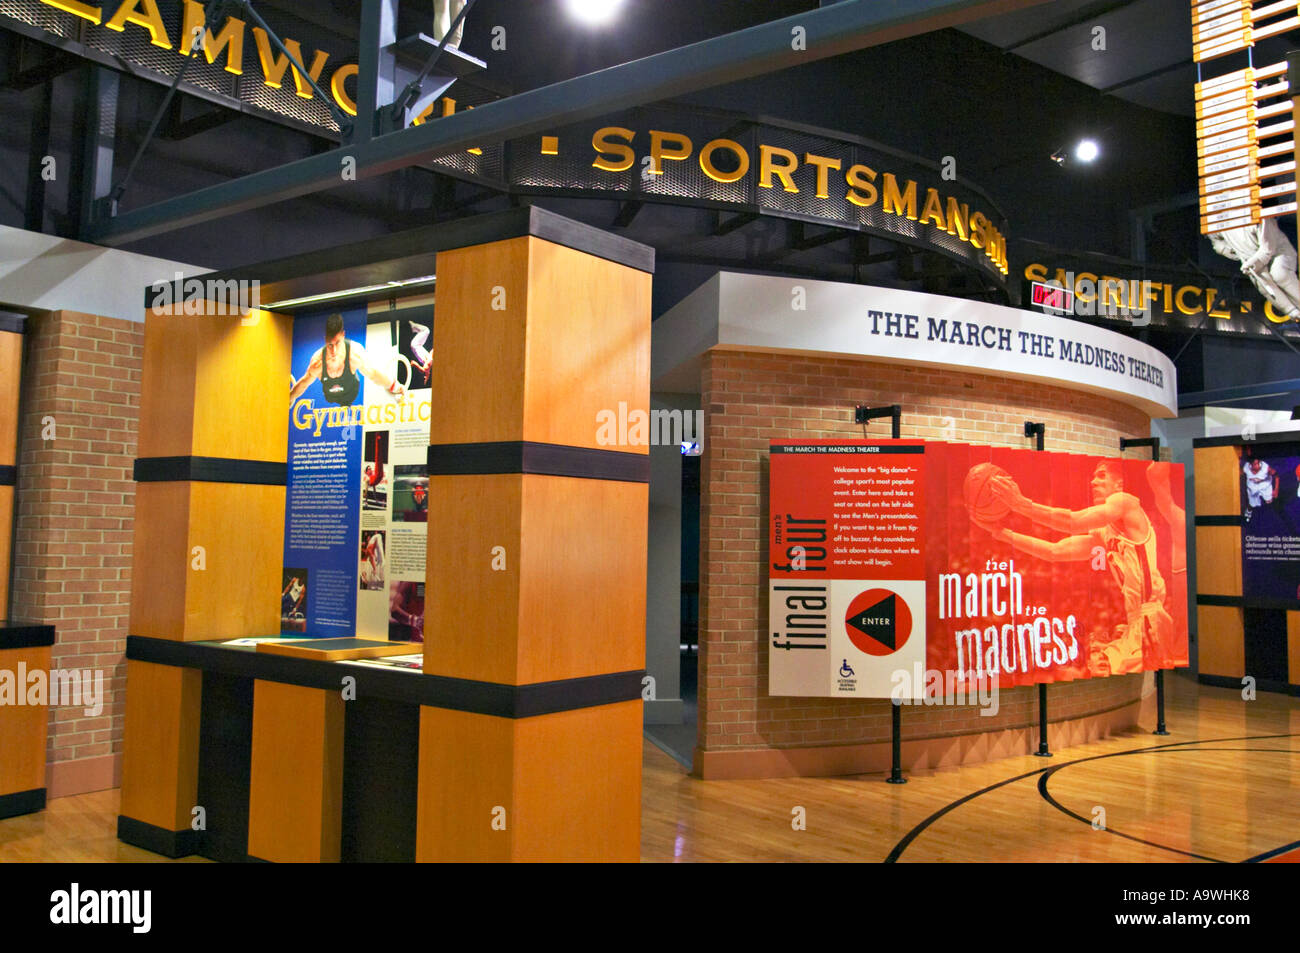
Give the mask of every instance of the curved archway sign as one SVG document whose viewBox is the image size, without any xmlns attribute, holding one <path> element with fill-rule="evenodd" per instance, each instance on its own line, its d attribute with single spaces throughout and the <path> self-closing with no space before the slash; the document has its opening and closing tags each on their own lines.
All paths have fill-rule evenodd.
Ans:
<svg viewBox="0 0 1300 953">
<path fill-rule="evenodd" d="M 1111 398 L 1132 406 L 1155 418 L 1177 415 L 1177 371 L 1166 355 L 1133 337 L 1077 321 L 984 302 L 855 284 L 720 272 L 655 322 L 652 379 L 660 390 L 690 389 L 681 376 L 696 374 L 698 356 L 711 347 L 848 357 L 925 367 L 951 368 L 1043 383 Z"/>
<path fill-rule="evenodd" d="M 783 121 L 680 104 L 660 104 L 504 143 L 492 143 L 430 158 L 431 168 L 511 195 L 539 194 L 677 205 L 733 211 L 743 216 L 723 229 L 761 215 L 874 235 L 954 259 L 1005 291 L 1008 273 L 1006 219 L 990 198 L 974 186 L 957 178 L 951 160 L 944 166 L 862 138 Z M 85 2 L 81 0 L 7 0 L 0 8 L 4 27 L 77 56 L 159 83 L 170 83 L 182 64 L 185 39 L 204 29 L 202 52 L 189 61 L 181 90 L 200 99 L 329 138 L 338 138 L 335 120 L 356 115 L 357 67 L 341 38 L 296 21 L 284 44 L 311 76 L 303 75 L 272 42 L 266 30 L 233 16 L 207 24 L 205 7 L 196 0 L 173 0 L 160 4 Z M 413 119 L 416 126 L 498 98 L 493 92 L 460 83 Z M 482 68 L 482 62 L 451 51 L 441 59 L 461 76 Z M 422 63 L 427 51 L 418 44 L 396 52 Z"/>
<path fill-rule="evenodd" d="M 989 197 L 942 166 L 871 141 L 828 130 L 739 113 L 663 104 L 509 143 L 497 156 L 492 151 L 436 158 L 433 164 L 490 179 L 498 167 L 511 193 L 547 194 L 693 206 L 756 216 L 770 216 L 858 231 L 938 253 L 971 267 L 1004 288 L 1008 273 L 1006 219 Z"/>
</svg>

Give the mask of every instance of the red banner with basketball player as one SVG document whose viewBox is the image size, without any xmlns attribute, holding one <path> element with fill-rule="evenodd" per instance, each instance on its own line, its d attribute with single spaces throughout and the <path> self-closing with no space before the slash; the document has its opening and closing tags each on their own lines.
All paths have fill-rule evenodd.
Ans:
<svg viewBox="0 0 1300 953">
<path fill-rule="evenodd" d="M 909 441 L 814 441 L 771 444 L 769 555 L 770 694 L 918 698 L 932 672 L 951 685 L 981 679 L 1007 687 L 1177 667 L 1187 665 L 1187 601 L 1183 478 L 1181 465 L 1017 449 Z"/>
</svg>

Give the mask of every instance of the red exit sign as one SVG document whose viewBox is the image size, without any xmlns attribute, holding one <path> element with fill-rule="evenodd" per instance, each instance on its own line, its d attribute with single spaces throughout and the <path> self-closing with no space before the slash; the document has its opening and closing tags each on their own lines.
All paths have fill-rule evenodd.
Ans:
<svg viewBox="0 0 1300 953">
<path fill-rule="evenodd" d="M 1032 301 L 1034 305 L 1065 313 L 1074 313 L 1074 293 L 1061 287 L 1037 282 L 1033 282 L 1031 287 Z"/>
</svg>

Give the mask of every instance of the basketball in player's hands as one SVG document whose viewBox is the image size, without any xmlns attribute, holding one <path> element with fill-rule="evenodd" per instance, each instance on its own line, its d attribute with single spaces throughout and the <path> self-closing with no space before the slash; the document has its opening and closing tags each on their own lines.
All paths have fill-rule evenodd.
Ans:
<svg viewBox="0 0 1300 953">
<path fill-rule="evenodd" d="M 963 484 L 963 497 L 965 505 L 972 518 L 981 523 L 994 523 L 1003 519 L 1010 513 L 1010 507 L 997 492 L 993 480 L 997 477 L 1005 478 L 1014 488 L 1015 482 L 1004 469 L 991 463 L 981 463 L 969 469 Z"/>
</svg>

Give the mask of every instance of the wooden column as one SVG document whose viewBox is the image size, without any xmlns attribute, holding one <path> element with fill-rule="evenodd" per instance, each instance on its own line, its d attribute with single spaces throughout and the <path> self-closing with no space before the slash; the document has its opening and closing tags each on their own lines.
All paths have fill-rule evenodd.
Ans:
<svg viewBox="0 0 1300 953">
<path fill-rule="evenodd" d="M 248 855 L 262 861 L 304 863 L 339 862 L 341 851 L 344 703 L 341 692 L 260 680 L 255 680 L 249 816 Z"/>
<path fill-rule="evenodd" d="M 643 247 L 532 208 L 511 235 L 439 253 L 431 444 L 424 673 L 465 680 L 459 705 L 421 708 L 417 860 L 638 860 L 648 483 L 648 445 L 601 439 L 602 414 L 633 422 L 648 410 L 652 252 Z"/>
<path fill-rule="evenodd" d="M 205 303 L 202 314 L 184 314 L 184 307 L 152 308 L 146 316 L 134 538 L 130 634 L 178 642 L 278 634 L 278 596 L 283 545 L 286 439 L 287 396 L 292 324 L 289 317 L 256 311 L 244 318 Z M 196 796 L 201 677 L 198 671 L 131 659 L 128 645 L 126 716 L 119 838 L 171 856 L 193 852 L 197 843 L 190 824 Z"/>
<path fill-rule="evenodd" d="M 38 671 L 49 674 L 54 631 L 52 626 L 0 625 L 0 678 L 7 681 L 8 685 L 0 685 L 0 819 L 40 811 L 46 804 L 46 747 L 49 717 L 49 694 L 43 699 L 30 697 L 27 674 Z"/>
<path fill-rule="evenodd" d="M 0 685 L 0 819 L 41 810 L 46 804 L 46 747 L 50 706 L 29 695 L 26 674 L 37 671 L 50 672 L 54 627 L 0 623 L 0 678 L 8 683 Z M 17 436 L 22 367 L 24 315 L 0 311 L 0 618 L 7 617 L 10 600 L 11 549 L 17 467 Z"/>
<path fill-rule="evenodd" d="M 1242 593 L 1240 480 L 1242 464 L 1233 446 L 1197 447 L 1194 452 L 1195 476 L 1197 595 L 1240 597 Z M 1245 641 L 1243 608 L 1238 605 L 1197 605 L 1197 670 L 1200 677 L 1239 680 L 1245 673 Z"/>
<path fill-rule="evenodd" d="M 0 311 L 0 617 L 7 617 L 10 600 L 11 551 L 18 440 L 17 435 L 22 365 L 24 316 Z"/>
</svg>

